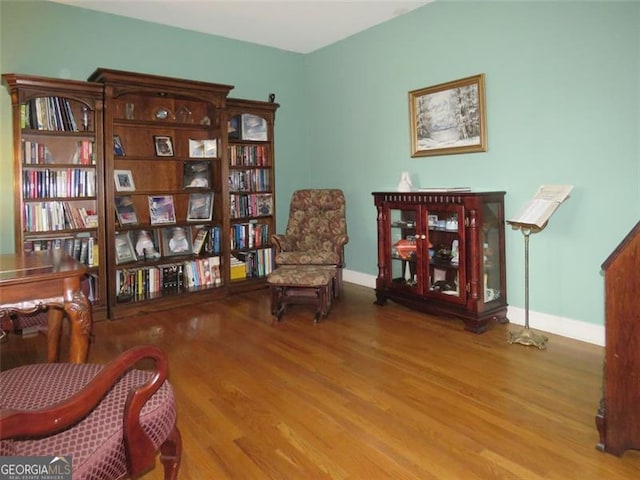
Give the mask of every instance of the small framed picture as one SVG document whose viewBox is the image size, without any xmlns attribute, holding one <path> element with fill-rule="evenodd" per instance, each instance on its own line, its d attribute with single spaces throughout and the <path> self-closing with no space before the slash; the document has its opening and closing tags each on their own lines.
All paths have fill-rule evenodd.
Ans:
<svg viewBox="0 0 640 480">
<path fill-rule="evenodd" d="M 135 230 L 130 232 L 137 260 L 154 260 L 161 257 L 158 238 L 158 233 L 156 229 L 151 230 Z"/>
<path fill-rule="evenodd" d="M 213 158 L 217 157 L 217 143 L 216 139 L 207 139 L 203 140 L 189 139 L 189 157 L 194 158 Z"/>
<path fill-rule="evenodd" d="M 135 191 L 135 186 L 131 170 L 114 170 L 114 178 L 116 191 Z"/>
<path fill-rule="evenodd" d="M 243 114 L 241 117 L 241 140 L 262 141 L 267 141 L 267 120 L 256 115 L 248 114 Z"/>
<path fill-rule="evenodd" d="M 191 228 L 189 227 L 170 227 L 162 229 L 162 244 L 163 256 L 169 256 L 188 255 L 192 253 Z"/>
<path fill-rule="evenodd" d="M 211 165 L 209 161 L 192 161 L 188 162 L 184 162 L 183 171 L 183 188 L 210 188 L 211 182 Z"/>
<path fill-rule="evenodd" d="M 194 193 L 190 194 L 187 215 L 187 221 L 201 221 L 203 220 L 210 221 L 212 217 L 213 197 L 213 192 L 207 192 L 205 193 Z"/>
<path fill-rule="evenodd" d="M 136 256 L 134 252 L 133 246 L 128 232 L 124 233 L 116 233 L 115 240 L 115 248 L 116 264 L 121 264 L 136 261 Z"/>
<path fill-rule="evenodd" d="M 176 223 L 176 219 L 173 199 L 173 195 L 167 195 L 163 196 L 149 196 L 148 199 L 150 218 L 151 225 Z"/>
<path fill-rule="evenodd" d="M 138 220 L 135 208 L 131 196 L 116 196 L 114 200 L 117 218 L 121 226 L 128 225 L 134 225 L 138 223 Z"/>
<path fill-rule="evenodd" d="M 170 136 L 154 136 L 154 140 L 155 150 L 156 156 L 163 157 L 173 157 L 174 155 L 172 140 Z"/>
<path fill-rule="evenodd" d="M 125 156 L 125 152 L 123 144 L 121 139 L 119 135 L 114 135 L 113 138 L 113 144 L 114 152 L 113 152 L 115 156 Z"/>
</svg>

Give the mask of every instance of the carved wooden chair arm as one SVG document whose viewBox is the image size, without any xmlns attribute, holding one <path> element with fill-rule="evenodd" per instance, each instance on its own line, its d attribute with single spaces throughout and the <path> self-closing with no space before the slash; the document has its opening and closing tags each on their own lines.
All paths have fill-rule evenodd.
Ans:
<svg viewBox="0 0 640 480">
<path fill-rule="evenodd" d="M 275 253 L 284 252 L 293 250 L 293 238 L 285 234 L 273 234 L 271 237 L 272 243 L 275 248 Z"/>
<path fill-rule="evenodd" d="M 125 446 L 132 471 L 141 470 L 154 463 L 155 449 L 150 439 L 144 432 L 139 422 L 140 412 L 147 401 L 160 387 L 166 379 L 168 371 L 168 360 L 163 351 L 154 346 L 144 345 L 127 350 L 103 367 L 94 378 L 79 391 L 63 401 L 44 409 L 36 410 L 27 410 L 3 409 L 0 413 L 0 439 L 35 437 L 48 436 L 72 426 L 87 416 L 100 402 L 125 373 L 133 368 L 140 360 L 149 358 L 154 360 L 155 367 L 148 381 L 130 391 L 126 400 L 123 421 L 124 438 Z"/>
</svg>

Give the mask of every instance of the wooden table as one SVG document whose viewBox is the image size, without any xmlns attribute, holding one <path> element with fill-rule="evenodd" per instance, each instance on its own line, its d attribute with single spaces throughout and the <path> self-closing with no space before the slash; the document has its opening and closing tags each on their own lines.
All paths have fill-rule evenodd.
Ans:
<svg viewBox="0 0 640 480">
<path fill-rule="evenodd" d="M 47 360 L 51 362 L 58 361 L 63 312 L 70 320 L 70 344 L 69 361 L 73 363 L 84 363 L 87 359 L 90 335 L 92 326 L 92 314 L 90 302 L 80 289 L 82 278 L 86 272 L 85 266 L 60 250 L 51 250 L 17 254 L 0 254 L 0 319 L 15 314 L 33 313 L 39 310 L 48 309 Z"/>
</svg>

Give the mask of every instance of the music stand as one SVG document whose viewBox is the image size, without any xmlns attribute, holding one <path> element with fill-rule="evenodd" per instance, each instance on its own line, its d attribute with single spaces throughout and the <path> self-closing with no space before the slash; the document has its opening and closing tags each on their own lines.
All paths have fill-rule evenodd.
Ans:
<svg viewBox="0 0 640 480">
<path fill-rule="evenodd" d="M 541 185 L 533 198 L 523 206 L 513 219 L 506 221 L 515 229 L 520 229 L 524 236 L 525 244 L 525 327 L 518 333 L 510 333 L 509 344 L 516 343 L 535 346 L 541 349 L 545 349 L 548 338 L 543 335 L 533 333 L 529 327 L 529 238 L 532 233 L 538 233 L 545 228 L 550 218 L 562 202 L 566 199 L 573 188 L 573 185 Z"/>
<path fill-rule="evenodd" d="M 525 246 L 525 321 L 524 328 L 518 332 L 510 332 L 508 343 L 512 344 L 517 343 L 529 346 L 535 346 L 540 349 L 546 349 L 546 343 L 549 338 L 541 334 L 534 333 L 529 326 L 529 238 L 532 233 L 538 233 L 546 226 L 546 222 L 541 228 L 536 225 L 510 221 L 508 221 L 512 228 L 520 230 L 524 236 Z"/>
</svg>

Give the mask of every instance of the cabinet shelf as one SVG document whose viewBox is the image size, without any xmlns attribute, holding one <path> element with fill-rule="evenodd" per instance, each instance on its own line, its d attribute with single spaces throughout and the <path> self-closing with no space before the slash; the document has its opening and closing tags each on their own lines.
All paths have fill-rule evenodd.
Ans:
<svg viewBox="0 0 640 480">
<path fill-rule="evenodd" d="M 84 138 L 93 138 L 97 135 L 94 131 L 84 130 L 80 131 L 60 130 L 52 130 L 26 129 L 22 129 L 22 136 L 30 138 L 33 137 L 57 137 Z"/>
<path fill-rule="evenodd" d="M 454 269 L 456 270 L 460 268 L 460 265 L 456 263 L 447 262 L 434 260 L 430 260 L 430 265 L 435 267 L 449 269 Z"/>
<path fill-rule="evenodd" d="M 203 125 L 192 123 L 185 123 L 166 121 L 161 122 L 150 120 L 138 120 L 114 119 L 114 126 L 123 126 L 129 128 L 144 128 L 161 129 L 184 130 L 200 130 L 203 132 L 208 132 L 212 129 L 210 125 Z"/>
</svg>

